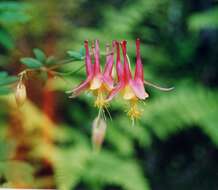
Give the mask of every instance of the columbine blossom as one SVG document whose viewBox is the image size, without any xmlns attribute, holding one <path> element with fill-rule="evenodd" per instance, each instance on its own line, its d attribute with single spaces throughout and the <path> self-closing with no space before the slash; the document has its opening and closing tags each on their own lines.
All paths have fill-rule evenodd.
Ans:
<svg viewBox="0 0 218 190">
<path fill-rule="evenodd" d="M 85 81 L 83 82 L 78 86 L 69 92 L 72 93 L 71 97 L 79 96 L 82 92 L 87 91 L 91 91 L 96 97 L 95 106 L 99 108 L 103 108 L 106 104 L 105 97 L 109 91 L 110 92 L 113 88 L 113 80 L 112 76 L 113 62 L 113 52 L 109 53 L 109 47 L 107 47 L 107 52 L 105 68 L 103 72 L 101 70 L 100 64 L 99 43 L 97 39 L 95 42 L 95 46 L 92 47 L 94 56 L 94 64 L 92 64 L 92 61 L 88 45 L 88 41 L 85 41 L 85 48 L 86 52 L 85 56 L 86 72 L 87 77 Z"/>
<path fill-rule="evenodd" d="M 151 86 L 163 91 L 168 91 L 174 88 L 163 88 L 144 80 L 144 75 L 140 52 L 140 41 L 138 38 L 136 41 L 136 61 L 134 77 L 131 72 L 129 60 L 127 54 L 127 42 L 123 41 L 120 43 L 116 41 L 113 42 L 112 51 L 108 45 L 106 51 L 106 62 L 105 66 L 104 71 L 101 71 L 100 60 L 99 43 L 97 39 L 91 48 L 92 52 L 90 55 L 88 41 L 84 44 L 86 52 L 85 57 L 86 72 L 87 76 L 86 80 L 69 92 L 72 93 L 71 98 L 79 95 L 85 91 L 91 91 L 96 98 L 95 102 L 95 106 L 99 108 L 99 117 L 101 116 L 102 110 L 107 107 L 108 103 L 119 93 L 124 99 L 130 103 L 130 107 L 127 114 L 133 121 L 141 116 L 143 110 L 138 108 L 138 102 L 142 101 L 149 97 L 148 93 L 145 90 L 144 85 Z M 112 73 L 114 58 L 114 47 L 116 50 L 116 63 L 117 81 L 114 87 L 114 81 L 112 77 Z M 121 62 L 120 49 L 120 45 L 122 49 L 123 61 L 123 65 Z M 92 63 L 92 59 L 91 55 L 95 56 L 94 57 L 94 64 Z"/>
<path fill-rule="evenodd" d="M 117 50 L 117 57 L 116 66 L 118 78 L 118 83 L 116 87 L 112 90 L 108 98 L 108 101 L 112 100 L 114 96 L 115 96 L 119 93 L 121 93 L 124 100 L 125 100 L 129 101 L 131 106 L 128 112 L 128 117 L 129 115 L 132 120 L 139 117 L 140 116 L 142 111 L 137 107 L 137 102 L 140 100 L 144 100 L 149 96 L 145 90 L 144 87 L 144 83 L 143 66 L 141 61 L 140 52 L 140 41 L 141 40 L 137 39 L 136 44 L 136 64 L 134 77 L 132 76 L 129 65 L 127 55 L 126 45 L 127 43 L 126 41 L 122 41 L 121 44 L 124 60 L 124 64 L 122 65 L 120 61 L 120 54 L 119 45 L 118 41 L 116 44 Z"/>
</svg>

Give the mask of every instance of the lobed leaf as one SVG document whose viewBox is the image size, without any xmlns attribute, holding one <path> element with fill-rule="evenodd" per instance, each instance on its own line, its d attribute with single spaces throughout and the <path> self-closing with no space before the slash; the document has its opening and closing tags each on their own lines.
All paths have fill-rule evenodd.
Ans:
<svg viewBox="0 0 218 190">
<path fill-rule="evenodd" d="M 9 88 L 5 87 L 0 87 L 0 95 L 6 95 L 12 92 L 13 91 Z"/>
<path fill-rule="evenodd" d="M 70 57 L 75 59 L 78 60 L 82 60 L 83 59 L 83 55 L 81 53 L 74 51 L 70 51 L 72 50 L 68 51 L 67 52 L 67 53 Z"/>
<path fill-rule="evenodd" d="M 28 57 L 24 58 L 21 58 L 20 61 L 29 68 L 33 68 L 34 69 L 42 67 L 43 65 L 41 62 L 36 59 Z"/>
<path fill-rule="evenodd" d="M 40 49 L 36 48 L 34 48 L 33 51 L 35 56 L 37 60 L 41 62 L 45 62 L 46 60 L 46 56 L 44 52 Z"/>
<path fill-rule="evenodd" d="M 17 81 L 18 78 L 15 76 L 4 76 L 6 77 L 2 76 L 4 77 L 0 77 L 0 85 L 8 85 L 13 83 Z"/>
</svg>

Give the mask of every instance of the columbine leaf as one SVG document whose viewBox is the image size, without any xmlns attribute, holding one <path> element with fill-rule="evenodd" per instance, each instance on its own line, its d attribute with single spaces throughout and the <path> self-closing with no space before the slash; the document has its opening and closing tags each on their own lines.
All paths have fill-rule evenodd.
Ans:
<svg viewBox="0 0 218 190">
<path fill-rule="evenodd" d="M 20 61 L 28 67 L 31 68 L 41 68 L 39 67 L 43 66 L 41 62 L 36 59 L 27 57 L 25 58 L 21 58 Z"/>
<path fill-rule="evenodd" d="M 46 60 L 46 64 L 49 65 L 55 64 L 56 62 L 55 57 L 53 56 L 49 56 Z"/>
<path fill-rule="evenodd" d="M 41 62 L 45 62 L 46 58 L 46 57 L 45 53 L 40 49 L 36 48 L 34 49 L 33 50 L 34 54 L 37 60 L 39 60 Z"/>
<path fill-rule="evenodd" d="M 85 55 L 85 48 L 83 47 L 81 47 L 79 53 L 80 51 L 80 54 L 83 58 Z"/>
<path fill-rule="evenodd" d="M 6 76 L 2 78 L 0 78 L 0 85 L 6 85 L 14 83 L 16 80 L 17 82 L 17 77 L 15 76 Z"/>
<path fill-rule="evenodd" d="M 12 90 L 10 88 L 6 87 L 0 87 L 0 95 L 6 95 L 12 92 Z"/>
<path fill-rule="evenodd" d="M 3 30 L 0 30 L 0 44 L 2 44 L 5 48 L 10 49 L 12 49 L 14 46 L 14 42 L 10 34 L 7 32 Z"/>
<path fill-rule="evenodd" d="M 75 59 L 78 60 L 82 60 L 83 58 L 83 57 L 79 52 L 71 51 L 67 51 L 67 53 L 70 57 Z"/>
<path fill-rule="evenodd" d="M 4 78 L 8 76 L 7 72 L 3 71 L 1 71 L 0 74 L 0 79 Z"/>
</svg>

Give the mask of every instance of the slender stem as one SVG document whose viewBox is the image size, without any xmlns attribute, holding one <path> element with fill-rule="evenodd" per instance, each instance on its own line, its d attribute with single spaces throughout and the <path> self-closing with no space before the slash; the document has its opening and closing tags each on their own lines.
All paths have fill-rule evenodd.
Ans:
<svg viewBox="0 0 218 190">
<path fill-rule="evenodd" d="M 70 75 L 78 72 L 86 66 L 84 65 L 82 65 L 74 71 L 69 72 L 65 73 L 57 72 L 58 71 L 53 71 L 55 74 L 63 76 L 68 75 Z"/>
<path fill-rule="evenodd" d="M 75 60 L 73 57 L 72 59 L 64 60 L 48 68 L 51 70 L 52 70 L 56 69 L 60 67 L 64 64 L 66 64 L 70 63 Z"/>
<path fill-rule="evenodd" d="M 153 87 L 162 91 L 170 91 L 174 89 L 174 87 L 167 88 L 161 87 L 157 85 L 152 83 L 145 80 L 144 79 L 144 84 L 149 86 Z"/>
</svg>

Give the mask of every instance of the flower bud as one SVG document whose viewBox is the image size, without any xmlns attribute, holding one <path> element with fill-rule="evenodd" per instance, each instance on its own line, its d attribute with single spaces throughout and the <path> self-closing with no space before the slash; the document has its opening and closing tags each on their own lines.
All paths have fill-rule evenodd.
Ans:
<svg viewBox="0 0 218 190">
<path fill-rule="evenodd" d="M 100 149 L 102 144 L 104 140 L 105 135 L 107 126 L 106 127 L 106 123 L 103 118 L 102 120 L 100 117 L 98 117 L 93 121 L 92 132 L 92 139 L 93 147 L 99 150 Z"/>
<path fill-rule="evenodd" d="M 26 88 L 24 84 L 22 83 L 24 82 L 19 82 L 16 88 L 15 95 L 16 102 L 18 106 L 19 107 L 23 105 L 26 99 Z"/>
</svg>

